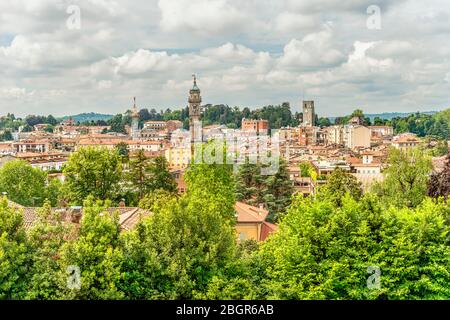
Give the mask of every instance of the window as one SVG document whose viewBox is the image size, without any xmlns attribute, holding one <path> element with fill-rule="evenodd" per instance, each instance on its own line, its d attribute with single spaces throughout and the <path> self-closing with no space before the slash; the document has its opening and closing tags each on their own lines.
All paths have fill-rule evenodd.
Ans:
<svg viewBox="0 0 450 320">
<path fill-rule="evenodd" d="M 245 232 L 240 232 L 239 235 L 239 240 L 242 241 L 246 240 L 247 238 L 247 233 Z"/>
</svg>

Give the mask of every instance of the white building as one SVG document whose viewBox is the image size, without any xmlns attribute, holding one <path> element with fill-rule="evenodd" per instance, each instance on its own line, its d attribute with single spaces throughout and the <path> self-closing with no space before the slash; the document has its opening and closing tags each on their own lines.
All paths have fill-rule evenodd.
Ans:
<svg viewBox="0 0 450 320">
<path fill-rule="evenodd" d="M 148 152 L 156 152 L 161 151 L 165 149 L 165 144 L 161 142 L 157 141 L 140 141 L 130 140 L 125 142 L 128 146 L 129 151 L 133 152 L 134 151 L 142 150 Z"/>
<path fill-rule="evenodd" d="M 370 131 L 372 136 L 382 136 L 380 137 L 389 136 L 393 136 L 394 132 L 394 130 L 392 126 L 369 126 Z"/>
<path fill-rule="evenodd" d="M 9 155 L 14 155 L 16 152 L 16 150 L 13 146 L 11 142 L 1 142 L 0 145 L 0 156 Z"/>
<path fill-rule="evenodd" d="M 411 149 L 417 147 L 420 143 L 420 141 L 415 134 L 409 133 L 404 133 L 393 138 L 392 146 L 398 149 L 402 150 L 406 150 Z"/>
<path fill-rule="evenodd" d="M 344 143 L 343 132 L 344 134 L 344 127 L 342 126 L 337 125 L 333 126 L 330 126 L 325 129 L 326 133 L 326 144 L 329 145 L 343 145 Z"/>
<path fill-rule="evenodd" d="M 362 148 L 363 149 L 371 147 L 370 141 L 371 143 L 371 133 L 369 128 L 363 126 L 357 125 L 344 125 L 344 132 L 343 136 L 344 144 L 347 148 L 352 149 Z"/>
</svg>

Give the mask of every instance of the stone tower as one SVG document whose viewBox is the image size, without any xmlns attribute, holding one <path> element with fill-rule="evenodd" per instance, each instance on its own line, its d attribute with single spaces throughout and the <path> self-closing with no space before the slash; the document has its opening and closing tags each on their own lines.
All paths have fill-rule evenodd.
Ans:
<svg viewBox="0 0 450 320">
<path fill-rule="evenodd" d="M 189 105 L 189 115 L 190 131 L 191 145 L 191 149 L 192 157 L 194 154 L 194 144 L 202 142 L 202 127 L 200 119 L 201 115 L 201 106 L 202 98 L 201 100 L 200 90 L 197 85 L 196 77 L 194 74 L 193 86 L 189 93 L 189 97 L 188 101 Z"/>
<path fill-rule="evenodd" d="M 303 104 L 303 126 L 307 126 L 310 127 L 315 125 L 315 118 L 314 101 L 303 101 L 302 106 Z"/>
<path fill-rule="evenodd" d="M 140 135 L 139 128 L 139 114 L 137 110 L 136 103 L 136 99 L 135 96 L 133 100 L 134 102 L 131 116 L 132 120 L 131 127 L 131 132 L 132 140 L 138 140 Z"/>
</svg>

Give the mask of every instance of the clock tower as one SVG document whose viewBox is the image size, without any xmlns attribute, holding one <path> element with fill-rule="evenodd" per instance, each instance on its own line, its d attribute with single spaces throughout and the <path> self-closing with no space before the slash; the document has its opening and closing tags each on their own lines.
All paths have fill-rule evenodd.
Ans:
<svg viewBox="0 0 450 320">
<path fill-rule="evenodd" d="M 136 106 L 136 99 L 134 96 L 133 101 L 134 103 L 131 115 L 132 121 L 131 128 L 131 132 L 132 140 L 138 140 L 140 136 L 139 127 L 139 113 Z"/>
<path fill-rule="evenodd" d="M 192 158 L 194 155 L 194 145 L 202 142 L 202 125 L 200 120 L 201 114 L 201 104 L 202 100 L 201 98 L 200 89 L 198 88 L 195 75 L 193 75 L 193 86 L 189 93 L 189 97 L 188 101 L 189 105 L 189 120 L 190 128 L 191 148 L 191 152 Z"/>
</svg>

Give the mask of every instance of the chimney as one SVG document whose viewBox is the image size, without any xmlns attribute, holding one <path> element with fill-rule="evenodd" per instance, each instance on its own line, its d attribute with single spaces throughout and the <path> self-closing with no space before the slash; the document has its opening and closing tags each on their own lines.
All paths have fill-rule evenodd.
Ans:
<svg viewBox="0 0 450 320">
<path fill-rule="evenodd" d="M 263 215 L 262 214 L 263 209 L 264 211 L 264 204 L 262 203 L 260 203 L 259 206 L 260 211 L 259 209 L 258 212 L 259 216 Z"/>
</svg>

